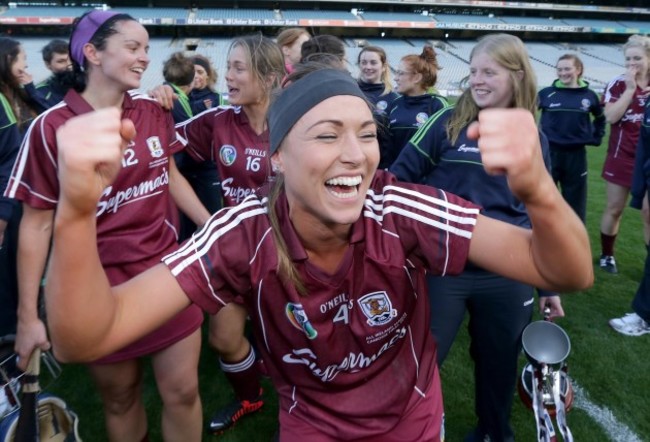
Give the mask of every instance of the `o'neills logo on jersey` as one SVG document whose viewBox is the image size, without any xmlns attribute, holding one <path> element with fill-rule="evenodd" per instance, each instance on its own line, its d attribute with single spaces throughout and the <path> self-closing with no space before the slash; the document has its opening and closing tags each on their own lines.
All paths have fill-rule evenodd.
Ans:
<svg viewBox="0 0 650 442">
<path fill-rule="evenodd" d="M 147 145 L 151 154 L 154 158 L 158 158 L 162 156 L 164 153 L 162 146 L 162 145 L 158 136 L 152 136 L 147 139 L 146 142 Z"/>
<path fill-rule="evenodd" d="M 237 152 L 234 146 L 230 145 L 224 145 L 220 148 L 219 155 L 220 161 L 226 166 L 231 166 L 235 161 L 237 156 Z"/>
<path fill-rule="evenodd" d="M 297 364 L 307 366 L 314 376 L 318 377 L 324 382 L 328 382 L 334 379 L 340 372 L 345 371 L 354 373 L 366 368 L 373 364 L 384 353 L 393 347 L 407 335 L 407 331 L 406 327 L 400 327 L 395 333 L 390 340 L 382 345 L 375 354 L 367 355 L 361 352 L 357 353 L 349 352 L 338 364 L 332 364 L 322 367 L 318 365 L 318 358 L 310 348 L 293 349 L 292 352 L 283 356 L 283 362 L 290 364 Z"/>
<path fill-rule="evenodd" d="M 154 179 L 145 181 L 138 184 L 117 192 L 107 200 L 100 199 L 98 203 L 96 216 L 98 217 L 106 213 L 116 213 L 120 207 L 125 205 L 154 195 L 160 193 L 160 188 L 169 185 L 169 175 L 167 170 L 164 168 L 162 174 Z M 113 186 L 109 186 L 103 192 L 101 198 L 109 197 L 113 191 Z"/>
<path fill-rule="evenodd" d="M 366 322 L 371 326 L 385 325 L 397 316 L 397 310 L 392 308 L 392 304 L 386 292 L 384 291 L 367 294 L 357 300 L 358 303 L 366 317 L 368 318 Z"/>
<path fill-rule="evenodd" d="M 302 330 L 309 339 L 315 339 L 318 334 L 311 324 L 306 314 L 302 305 L 294 303 L 287 303 L 285 310 L 286 315 L 292 325 L 299 330 Z"/>
</svg>

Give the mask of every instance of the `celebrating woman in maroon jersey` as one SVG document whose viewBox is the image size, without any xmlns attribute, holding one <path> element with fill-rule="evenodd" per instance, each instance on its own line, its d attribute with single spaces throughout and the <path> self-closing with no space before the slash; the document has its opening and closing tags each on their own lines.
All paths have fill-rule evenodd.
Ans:
<svg viewBox="0 0 650 442">
<path fill-rule="evenodd" d="M 19 272 L 20 296 L 30 300 L 34 310 L 50 244 L 54 214 L 59 204 L 59 172 L 57 162 L 58 145 L 55 135 L 57 129 L 75 116 L 109 108 L 134 122 L 137 133 L 121 153 L 122 170 L 111 184 L 103 188 L 93 213 L 93 224 L 97 224 L 97 238 L 86 245 L 98 248 L 100 262 L 107 275 L 102 279 L 109 285 L 120 284 L 152 266 L 177 245 L 177 215 L 174 202 L 199 225 L 210 217 L 174 165 L 172 154 L 181 147 L 174 130 L 173 119 L 153 99 L 126 91 L 138 88 L 143 74 L 149 63 L 147 30 L 130 16 L 113 12 L 94 10 L 76 20 L 71 39 L 71 49 L 76 85 L 59 104 L 37 118 L 32 125 L 18 155 L 9 186 L 9 196 L 22 201 L 25 210 L 20 229 L 19 250 Z M 141 398 L 143 369 L 137 357 L 151 354 L 154 374 L 163 403 L 162 425 L 165 441 L 199 441 L 201 436 L 202 412 L 198 389 L 198 362 L 201 339 L 202 312 L 196 306 L 185 306 L 137 342 L 113 348 L 113 353 L 100 359 L 91 357 L 89 367 L 103 401 L 108 437 L 112 441 L 142 441 L 147 435 L 146 413 Z M 89 298 L 88 321 L 103 310 L 101 305 Z M 78 128 L 91 139 L 100 135 L 88 127 Z M 137 308 L 143 313 L 152 306 L 144 304 Z M 82 151 L 88 151 L 90 144 L 77 146 Z M 84 271 L 75 266 L 68 271 Z"/>
<path fill-rule="evenodd" d="M 284 441 L 329 441 L 345 439 L 395 441 L 440 441 L 442 430 L 442 400 L 433 339 L 427 328 L 429 324 L 425 273 L 458 274 L 468 259 L 491 271 L 541 287 L 566 290 L 587 288 L 593 280 L 589 242 L 584 227 L 558 192 L 543 163 L 534 119 L 529 112 L 515 109 L 484 110 L 469 131 L 478 141 L 488 173 L 505 173 L 513 193 L 527 205 L 534 229 L 526 230 L 481 215 L 478 206 L 430 186 L 400 183 L 389 173 L 377 170 L 379 154 L 373 113 L 357 83 L 348 73 L 333 69 L 319 69 L 291 82 L 273 103 L 269 111 L 271 161 L 279 176 L 267 192 L 258 192 L 237 205 L 219 212 L 181 248 L 165 257 L 164 263 L 117 287 L 109 287 L 92 241 L 96 233 L 94 212 L 103 188 L 111 183 L 120 166 L 121 148 L 134 135 L 133 125 L 111 109 L 71 121 L 59 130 L 61 195 L 56 217 L 51 276 L 47 288 L 47 305 L 55 353 L 64 360 L 84 360 L 102 356 L 148 332 L 193 302 L 213 314 L 229 302 L 240 302 L 248 309 L 258 343 L 280 399 L 280 438 Z"/>
</svg>

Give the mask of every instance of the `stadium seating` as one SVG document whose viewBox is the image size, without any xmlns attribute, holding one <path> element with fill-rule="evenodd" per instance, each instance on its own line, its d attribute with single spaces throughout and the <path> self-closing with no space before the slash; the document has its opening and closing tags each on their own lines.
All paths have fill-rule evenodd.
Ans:
<svg viewBox="0 0 650 442">
<path fill-rule="evenodd" d="M 137 19 L 165 19 L 169 18 L 174 19 L 182 19 L 184 20 L 188 18 L 188 10 L 179 8 L 160 8 L 162 7 L 150 8 L 121 7 L 118 12 L 123 12 L 128 14 Z"/>
<path fill-rule="evenodd" d="M 282 18 L 289 20 L 311 19 L 336 20 L 357 20 L 356 16 L 349 11 L 340 11 L 318 10 L 282 10 Z"/>
<path fill-rule="evenodd" d="M 40 6 L 23 6 L 19 7 L 6 9 L 1 16 L 8 17 L 77 17 L 92 9 L 91 7 L 62 7 Z"/>
<path fill-rule="evenodd" d="M 578 26 L 596 28 L 632 29 L 650 32 L 650 21 L 591 19 L 584 18 L 518 17 L 507 15 L 446 14 L 442 13 L 423 15 L 418 8 L 410 12 L 397 12 L 360 10 L 356 16 L 349 10 L 289 9 L 284 5 L 284 10 L 255 8 L 206 8 L 194 9 L 163 7 L 123 7 L 118 9 L 131 15 L 146 25 L 162 19 L 164 24 L 185 23 L 188 19 L 257 20 L 329 20 L 440 23 L 467 23 L 503 25 L 517 24 L 549 26 Z M 381 38 L 378 34 L 384 29 L 377 29 L 377 37 L 367 37 L 368 31 L 364 29 L 364 37 L 346 37 L 348 67 L 354 75 L 358 76 L 357 58 L 362 46 L 369 44 L 380 46 L 386 50 L 389 62 L 394 70 L 403 56 L 409 54 L 420 54 L 424 44 L 432 44 L 436 49 L 439 64 L 442 68 L 438 75 L 437 88 L 444 94 L 456 94 L 463 78 L 467 76 L 470 53 L 476 42 L 476 38 L 429 40 L 425 38 Z M 585 77 L 594 89 L 601 91 L 610 80 L 624 71 L 622 48 L 621 43 L 565 43 L 561 41 L 538 42 L 525 40 L 537 76 L 539 88 L 548 85 L 556 78 L 555 65 L 560 55 L 569 52 L 578 53 L 585 66 Z M 155 37 L 150 42 L 150 66 L 143 78 L 142 89 L 146 90 L 162 82 L 162 64 L 171 52 L 188 49 L 183 38 Z M 225 74 L 227 52 L 231 39 L 227 37 L 211 37 L 194 38 L 196 45 L 195 52 L 208 56 L 220 74 L 217 87 L 221 92 L 225 90 Z M 21 6 L 0 8 L 0 17 L 44 17 L 73 18 L 88 11 L 91 7 L 61 6 Z M 15 37 L 22 41 L 28 56 L 29 68 L 36 82 L 50 75 L 41 61 L 40 50 L 51 38 L 28 35 Z M 328 28 L 321 28 L 320 32 L 328 32 Z"/>
<path fill-rule="evenodd" d="M 433 18 L 429 16 L 425 16 L 421 14 L 414 13 L 390 12 L 386 12 L 364 11 L 361 16 L 363 20 L 382 21 L 416 21 L 429 22 L 433 21 Z"/>
<path fill-rule="evenodd" d="M 503 22 L 509 24 L 521 24 L 540 25 L 551 26 L 561 24 L 554 20 L 550 18 L 542 17 L 522 17 L 504 16 L 500 16 L 499 19 Z"/>
<path fill-rule="evenodd" d="M 357 47 L 358 43 L 376 45 L 385 49 L 390 64 L 394 72 L 402 56 L 410 54 L 420 54 L 425 43 L 432 44 L 435 48 L 441 69 L 438 75 L 437 87 L 442 94 L 456 94 L 462 79 L 468 75 L 469 54 L 476 41 L 455 40 L 439 41 L 420 39 L 388 39 L 384 38 L 362 39 L 346 39 L 347 47 L 348 68 L 356 78 L 359 73 L 357 61 L 361 47 Z M 615 44 L 551 44 L 543 42 L 526 42 L 527 46 L 540 88 L 549 85 L 556 78 L 555 67 L 558 58 L 565 53 L 577 53 L 585 64 L 585 78 L 595 90 L 602 91 L 611 79 L 624 72 L 622 46 Z M 150 65 L 143 78 L 141 89 L 148 90 L 162 82 L 162 65 L 172 52 L 186 50 L 185 40 L 168 37 L 155 37 L 150 40 Z M 197 46 L 195 51 L 187 54 L 197 53 L 207 56 L 217 69 L 219 76 L 217 86 L 218 91 L 226 91 L 225 74 L 227 53 L 231 38 L 220 37 L 195 39 Z M 19 38 L 28 56 L 29 70 L 36 82 L 46 79 L 50 74 L 43 64 L 40 52 L 43 46 L 49 42 L 51 38 L 23 36 Z"/>
<path fill-rule="evenodd" d="M 240 19 L 244 20 L 249 19 L 257 20 L 274 19 L 275 15 L 273 11 L 269 9 L 244 9 L 222 8 L 211 8 L 209 9 L 200 9 L 196 11 L 195 18 L 198 19 Z"/>
<path fill-rule="evenodd" d="M 494 16 L 490 15 L 473 15 L 467 14 L 463 15 L 449 14 L 436 14 L 432 17 L 438 22 L 443 22 L 456 23 L 460 22 L 469 23 L 475 23 L 494 24 L 503 23 L 500 19 Z"/>
</svg>

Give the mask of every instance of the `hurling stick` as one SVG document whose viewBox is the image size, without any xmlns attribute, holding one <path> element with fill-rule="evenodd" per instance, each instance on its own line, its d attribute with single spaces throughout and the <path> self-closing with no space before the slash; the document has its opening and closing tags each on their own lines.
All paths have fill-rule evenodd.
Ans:
<svg viewBox="0 0 650 442">
<path fill-rule="evenodd" d="M 41 350 L 37 348 L 33 351 L 23 378 L 24 379 L 21 391 L 21 406 L 17 423 L 14 442 L 38 442 L 40 438 L 38 424 L 39 424 L 38 415 L 38 393 L 40 392 L 39 377 L 40 370 Z"/>
</svg>

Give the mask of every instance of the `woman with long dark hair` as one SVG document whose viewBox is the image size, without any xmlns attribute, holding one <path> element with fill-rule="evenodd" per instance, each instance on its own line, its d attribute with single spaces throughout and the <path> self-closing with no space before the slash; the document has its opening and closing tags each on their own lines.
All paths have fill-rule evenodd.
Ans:
<svg viewBox="0 0 650 442">
<path fill-rule="evenodd" d="M 55 130 L 78 115 L 109 107 L 134 123 L 137 134 L 125 147 L 120 160 L 121 170 L 113 183 L 102 188 L 102 196 L 96 206 L 93 222 L 97 227 L 96 244 L 86 244 L 99 250 L 99 260 L 106 273 L 106 282 L 114 286 L 143 272 L 176 246 L 178 238 L 176 204 L 198 224 L 202 224 L 209 216 L 175 166 L 172 154 L 180 147 L 171 117 L 152 98 L 128 92 L 138 88 L 149 63 L 148 49 L 149 39 L 146 29 L 129 15 L 111 11 L 94 10 L 75 20 L 70 41 L 73 70 L 70 74 L 74 88 L 67 93 L 63 101 L 36 119 L 19 153 L 8 194 L 22 201 L 25 212 L 20 228 L 19 277 L 22 296 L 35 300 L 44 271 L 53 229 L 52 222 L 59 203 L 58 141 Z M 163 402 L 162 431 L 165 441 L 197 441 L 201 440 L 202 412 L 198 389 L 198 361 L 201 341 L 200 328 L 203 316 L 198 308 L 182 308 L 141 339 L 100 358 L 89 361 L 88 367 L 103 400 L 108 440 L 141 442 L 147 435 L 147 419 L 142 397 L 143 369 L 140 356 L 150 355 L 159 393 Z M 34 346 L 19 355 L 27 360 Z M 95 313 L 103 309 L 92 301 Z M 143 311 L 151 307 L 145 303 L 137 309 Z"/>
<path fill-rule="evenodd" d="M 0 37 L 0 288 L 0 319 L 0 336 L 16 333 L 17 326 L 21 331 L 18 335 L 16 349 L 20 351 L 24 346 L 28 346 L 31 338 L 24 333 L 25 325 L 32 322 L 38 325 L 38 330 L 33 337 L 39 346 L 45 348 L 49 346 L 44 328 L 36 313 L 36 300 L 34 300 L 34 309 L 30 309 L 30 302 L 24 298 L 19 303 L 16 275 L 17 271 L 16 262 L 18 231 L 22 210 L 19 204 L 9 198 L 2 196 L 6 189 L 14 162 L 24 135 L 32 120 L 37 115 L 38 107 L 25 92 L 22 85 L 31 78 L 27 70 L 26 54 L 20 42 L 12 38 Z"/>
</svg>

